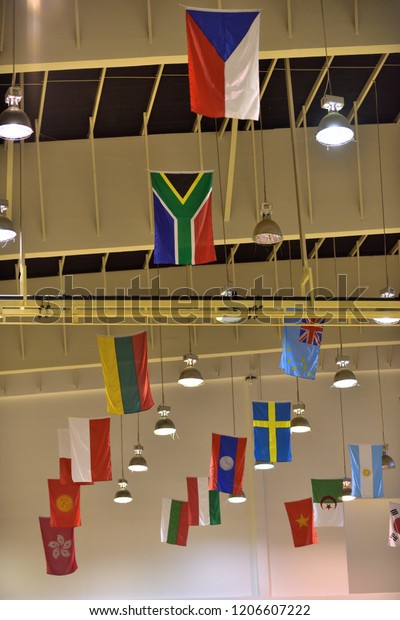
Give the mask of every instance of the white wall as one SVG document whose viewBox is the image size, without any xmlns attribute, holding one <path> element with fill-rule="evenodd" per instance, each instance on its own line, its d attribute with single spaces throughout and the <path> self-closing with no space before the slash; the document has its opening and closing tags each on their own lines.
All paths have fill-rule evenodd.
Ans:
<svg viewBox="0 0 400 620">
<path fill-rule="evenodd" d="M 126 470 L 136 438 L 137 418 L 134 414 L 123 418 L 125 471 L 134 500 L 130 505 L 116 505 L 112 500 L 120 473 L 120 417 L 111 417 L 113 480 L 81 488 L 82 527 L 76 529 L 77 572 L 60 578 L 46 575 L 38 518 L 49 515 L 47 479 L 58 475 L 57 429 L 66 427 L 68 416 L 95 417 L 105 415 L 106 407 L 104 390 L 2 398 L 0 404 L 0 594 L 2 599 L 209 599 L 348 597 L 358 596 L 400 598 L 400 550 L 387 547 L 388 499 L 400 499 L 400 423 L 398 395 L 399 371 L 382 371 L 385 431 L 397 469 L 384 472 L 385 499 L 361 500 L 345 505 L 345 528 L 319 528 L 319 545 L 294 549 L 283 502 L 311 496 L 311 477 L 342 477 L 343 461 L 339 395 L 331 386 L 331 373 L 319 373 L 315 381 L 300 381 L 300 395 L 306 405 L 313 432 L 292 438 L 293 461 L 266 472 L 253 472 L 251 413 L 251 399 L 260 399 L 260 383 L 249 386 L 241 376 L 234 381 L 236 434 L 248 437 L 245 480 L 246 504 L 230 506 L 222 495 L 222 525 L 213 527 L 190 529 L 187 548 L 162 544 L 159 537 L 161 496 L 186 499 L 186 476 L 207 476 L 212 432 L 232 435 L 233 423 L 230 379 L 209 381 L 195 392 L 173 384 L 165 385 L 166 400 L 178 430 L 179 439 L 155 437 L 152 431 L 158 417 L 155 408 L 140 415 L 140 436 L 150 468 L 146 474 L 132 474 Z M 360 387 L 343 394 L 345 435 L 346 442 L 381 443 L 381 426 L 376 372 L 360 372 Z M 285 376 L 263 378 L 262 387 L 263 400 L 295 400 L 296 391 L 295 379 Z M 161 400 L 160 386 L 153 386 L 153 396 L 157 405 Z"/>
</svg>

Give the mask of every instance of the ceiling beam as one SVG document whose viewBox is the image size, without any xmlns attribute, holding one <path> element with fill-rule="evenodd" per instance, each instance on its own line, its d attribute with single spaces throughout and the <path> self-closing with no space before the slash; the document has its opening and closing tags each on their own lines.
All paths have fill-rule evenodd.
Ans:
<svg viewBox="0 0 400 620">
<path fill-rule="evenodd" d="M 148 124 L 154 103 L 164 68 L 164 64 L 159 64 L 157 71 L 150 96 L 147 107 L 146 112 L 146 122 L 148 126 Z M 139 135 L 143 136 L 145 131 L 144 121 Z"/>
<path fill-rule="evenodd" d="M 93 120 L 88 123 L 92 124 L 94 129 L 96 121 L 101 97 L 105 79 L 106 71 L 106 67 L 103 67 L 101 71 L 95 98 L 93 106 L 91 118 Z M 88 137 L 90 137 L 90 128 L 89 130 Z"/>
<path fill-rule="evenodd" d="M 362 235 L 356 242 L 351 251 L 350 251 L 348 256 L 350 257 L 354 257 L 358 253 L 361 246 L 364 242 L 366 239 L 368 235 Z"/>
<path fill-rule="evenodd" d="M 271 78 L 276 65 L 278 61 L 278 58 L 274 59 L 272 59 L 264 77 L 262 84 L 260 88 L 260 101 L 261 101 L 263 97 L 269 82 Z M 251 120 L 248 120 L 245 125 L 244 129 L 247 131 L 251 128 Z"/>
<path fill-rule="evenodd" d="M 334 56 L 327 57 L 321 70 L 311 89 L 309 94 L 304 105 L 296 120 L 296 128 L 300 128 L 304 121 L 305 115 L 310 107 L 318 91 L 323 80 L 327 74 L 334 58 Z"/>
<path fill-rule="evenodd" d="M 379 60 L 377 64 L 371 73 L 367 81 L 358 97 L 354 103 L 354 105 L 347 117 L 348 121 L 351 122 L 354 117 L 354 111 L 359 109 L 364 100 L 384 65 L 389 55 L 390 54 L 386 53 L 381 55 Z"/>
</svg>

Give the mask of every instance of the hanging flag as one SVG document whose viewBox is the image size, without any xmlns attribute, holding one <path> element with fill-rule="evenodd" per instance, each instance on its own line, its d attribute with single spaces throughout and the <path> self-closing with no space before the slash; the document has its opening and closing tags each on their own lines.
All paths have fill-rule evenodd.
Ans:
<svg viewBox="0 0 400 620">
<path fill-rule="evenodd" d="M 223 117 L 254 120 L 258 120 L 259 116 L 260 103 L 258 57 L 259 51 L 260 10 L 206 10 L 189 7 L 186 11 L 186 25 L 188 49 L 188 62 L 191 110 L 198 114 L 214 118 Z"/>
<path fill-rule="evenodd" d="M 50 506 L 50 527 L 74 528 L 81 525 L 80 504 L 80 484 L 61 484 L 59 480 L 49 478 L 48 483 Z"/>
<path fill-rule="evenodd" d="M 70 574 L 76 571 L 78 567 L 75 556 L 74 537 L 74 527 L 68 527 L 63 528 L 51 527 L 50 522 L 50 518 L 46 517 L 39 517 L 39 521 L 46 562 L 46 574 L 61 576 Z"/>
<path fill-rule="evenodd" d="M 389 502 L 390 515 L 389 516 L 389 534 L 388 545 L 392 547 L 400 547 L 400 503 Z"/>
<path fill-rule="evenodd" d="M 255 461 L 280 462 L 287 462 L 292 460 L 291 445 L 290 423 L 291 413 L 291 404 L 288 402 L 253 402 L 254 453 Z"/>
<path fill-rule="evenodd" d="M 216 261 L 212 222 L 212 188 L 213 172 L 151 172 L 154 209 L 154 264 L 192 265 L 208 263 Z"/>
<path fill-rule="evenodd" d="M 212 448 L 210 466 L 210 476 L 209 489 L 232 494 L 240 494 L 242 491 L 242 487 L 244 472 L 245 454 L 247 439 L 221 435 L 212 433 Z"/>
<path fill-rule="evenodd" d="M 350 444 L 349 447 L 352 472 L 352 492 L 358 498 L 372 498 L 383 497 L 384 493 L 383 488 L 382 465 L 382 445 L 372 445 L 362 444 L 358 445 Z"/>
<path fill-rule="evenodd" d="M 343 483 L 342 479 L 311 479 L 312 486 L 313 500 L 314 523 L 316 527 L 344 526 L 344 512 L 342 499 L 343 487 Z"/>
<path fill-rule="evenodd" d="M 219 492 L 215 490 L 209 490 L 209 481 L 207 477 L 187 477 L 188 503 L 189 526 L 208 525 L 216 525 L 221 523 L 220 504 Z"/>
<path fill-rule="evenodd" d="M 288 375 L 308 379 L 315 379 L 321 345 L 324 319 L 285 319 L 280 368 Z"/>
<path fill-rule="evenodd" d="M 161 542 L 183 546 L 187 545 L 188 532 L 189 528 L 188 517 L 188 502 L 166 498 L 162 498 L 161 532 Z"/>
<path fill-rule="evenodd" d="M 98 343 L 107 398 L 107 410 L 109 414 L 125 414 L 138 412 L 150 409 L 154 404 L 151 393 L 148 372 L 147 332 L 142 332 L 131 336 L 112 337 L 106 336 L 98 336 Z"/>
<path fill-rule="evenodd" d="M 110 441 L 110 417 L 105 417 L 101 418 L 68 418 L 69 425 L 71 456 L 71 471 L 72 479 L 75 483 L 107 481 L 112 479 L 112 475 Z"/>
<path fill-rule="evenodd" d="M 59 459 L 60 476 L 59 479 L 61 484 L 73 484 L 74 482 L 72 478 L 71 460 L 70 437 L 69 429 L 58 429 L 58 437 Z M 86 485 L 90 485 L 94 483 L 90 482 L 80 482 L 79 484 Z"/>
<path fill-rule="evenodd" d="M 313 513 L 313 506 L 311 497 L 303 500 L 289 502 L 285 502 L 285 506 L 289 520 L 292 533 L 293 541 L 295 547 L 299 547 L 318 543 L 317 533 L 314 526 Z"/>
</svg>

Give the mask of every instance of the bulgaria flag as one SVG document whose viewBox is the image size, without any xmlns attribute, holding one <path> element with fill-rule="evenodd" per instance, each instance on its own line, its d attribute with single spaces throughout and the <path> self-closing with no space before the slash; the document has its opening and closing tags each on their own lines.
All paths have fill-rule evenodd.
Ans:
<svg viewBox="0 0 400 620">
<path fill-rule="evenodd" d="M 187 477 L 189 521 L 189 526 L 206 525 L 216 525 L 221 523 L 219 491 L 209 490 L 209 481 L 207 477 Z"/>
<path fill-rule="evenodd" d="M 162 498 L 161 532 L 161 542 L 166 543 L 183 546 L 187 546 L 187 541 L 189 525 L 188 520 L 188 502 L 166 498 Z"/>
<path fill-rule="evenodd" d="M 136 335 L 119 337 L 101 336 L 97 337 L 107 400 L 107 410 L 109 414 L 123 414 L 139 412 L 150 409 L 154 404 L 151 393 L 148 371 L 147 332 L 142 332 Z"/>
<path fill-rule="evenodd" d="M 188 61 L 191 111 L 212 118 L 224 117 L 255 120 L 259 119 L 259 76 L 258 67 L 260 14 L 260 10 L 206 10 L 189 7 L 186 11 L 186 23 L 188 50 Z"/>
<path fill-rule="evenodd" d="M 342 479 L 311 479 L 312 486 L 313 500 L 314 522 L 316 527 L 344 526 L 344 514 L 342 498 L 343 488 L 343 483 Z"/>
<path fill-rule="evenodd" d="M 72 479 L 75 483 L 107 481 L 112 479 L 110 440 L 110 417 L 102 418 L 69 418 L 69 425 L 71 452 L 71 465 Z"/>
</svg>

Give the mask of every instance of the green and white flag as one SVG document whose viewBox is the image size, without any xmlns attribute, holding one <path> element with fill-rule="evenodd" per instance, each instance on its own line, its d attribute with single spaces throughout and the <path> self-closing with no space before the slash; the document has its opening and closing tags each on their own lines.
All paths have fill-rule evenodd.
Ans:
<svg viewBox="0 0 400 620">
<path fill-rule="evenodd" d="M 344 514 L 342 498 L 343 488 L 342 479 L 312 479 L 313 508 L 314 516 L 314 522 L 316 527 L 340 527 L 344 525 Z"/>
</svg>

